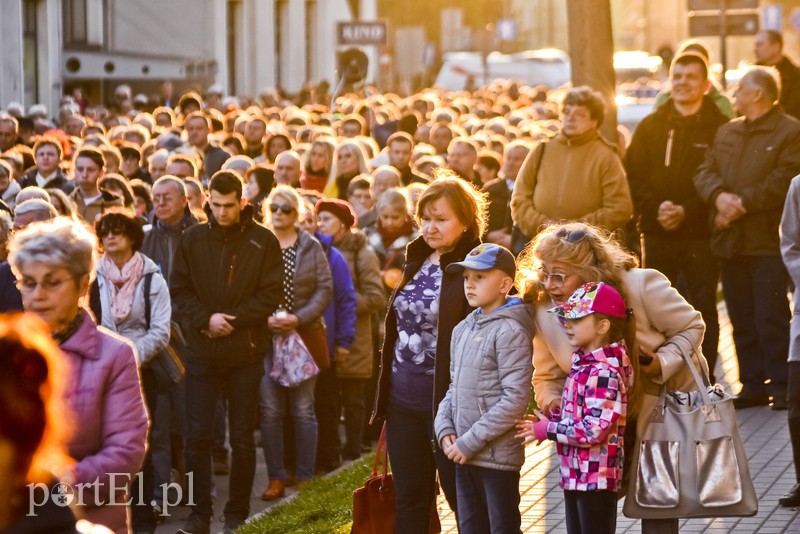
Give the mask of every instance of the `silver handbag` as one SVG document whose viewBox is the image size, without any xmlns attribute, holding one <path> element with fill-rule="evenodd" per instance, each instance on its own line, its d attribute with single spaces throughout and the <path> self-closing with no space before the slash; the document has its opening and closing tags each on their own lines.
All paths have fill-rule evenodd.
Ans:
<svg viewBox="0 0 800 534">
<path fill-rule="evenodd" d="M 689 393 L 669 392 L 663 386 L 659 396 L 647 396 L 642 406 L 655 406 L 650 410 L 641 412 L 638 422 L 639 428 L 633 450 L 630 483 L 623 508 L 626 517 L 655 519 L 701 517 L 752 516 L 758 512 L 758 501 L 750 474 L 747 458 L 740 436 L 732 400 L 719 385 L 710 387 L 707 377 L 699 374 L 688 355 L 682 354 L 694 378 L 698 390 Z"/>
</svg>

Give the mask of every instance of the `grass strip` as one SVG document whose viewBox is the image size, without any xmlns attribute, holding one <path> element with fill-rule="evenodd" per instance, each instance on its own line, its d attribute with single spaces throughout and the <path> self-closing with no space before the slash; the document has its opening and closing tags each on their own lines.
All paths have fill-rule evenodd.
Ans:
<svg viewBox="0 0 800 534">
<path fill-rule="evenodd" d="M 269 510 L 266 514 L 254 521 L 239 528 L 236 534 L 349 534 L 352 521 L 352 491 L 364 484 L 371 472 L 374 453 L 355 462 L 348 467 L 332 475 L 312 481 L 294 498 Z"/>
</svg>

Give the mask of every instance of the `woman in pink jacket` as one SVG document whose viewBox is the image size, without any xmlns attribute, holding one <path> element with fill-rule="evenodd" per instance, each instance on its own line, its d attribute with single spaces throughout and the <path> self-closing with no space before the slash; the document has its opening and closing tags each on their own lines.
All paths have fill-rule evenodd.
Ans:
<svg viewBox="0 0 800 534">
<path fill-rule="evenodd" d="M 95 268 L 97 239 L 83 224 L 64 218 L 33 224 L 15 235 L 10 244 L 10 263 L 17 278 L 25 310 L 36 314 L 44 320 L 65 356 L 70 368 L 65 389 L 67 406 L 72 412 L 72 435 L 67 450 L 76 461 L 69 480 L 63 480 L 73 486 L 75 503 L 79 504 L 79 512 L 92 522 L 104 525 L 118 533 L 129 532 L 127 493 L 131 478 L 139 471 L 144 456 L 148 421 L 142 397 L 134 347 L 128 341 L 95 324 L 93 318 L 80 304 L 88 289 Z"/>
</svg>

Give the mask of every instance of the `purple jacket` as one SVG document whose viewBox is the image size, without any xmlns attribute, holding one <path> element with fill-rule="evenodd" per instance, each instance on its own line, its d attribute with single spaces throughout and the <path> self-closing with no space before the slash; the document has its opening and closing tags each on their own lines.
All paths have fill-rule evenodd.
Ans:
<svg viewBox="0 0 800 534">
<path fill-rule="evenodd" d="M 71 366 L 66 391 L 66 402 L 72 413 L 72 426 L 74 433 L 69 442 L 69 453 L 76 460 L 75 483 L 102 483 L 99 493 L 100 501 L 107 503 L 111 500 L 109 489 L 110 473 L 117 473 L 114 486 L 128 488 L 126 474 L 132 477 L 139 471 L 145 454 L 148 425 L 148 419 L 141 391 L 137 365 L 132 344 L 108 330 L 96 325 L 87 311 L 81 310 L 83 322 L 76 332 L 61 344 L 61 348 Z M 94 485 L 84 490 L 84 502 L 87 506 L 81 510 L 89 521 L 103 525 L 117 532 L 127 532 L 127 506 L 94 506 Z M 125 502 L 125 490 L 115 492 L 114 502 Z"/>
</svg>

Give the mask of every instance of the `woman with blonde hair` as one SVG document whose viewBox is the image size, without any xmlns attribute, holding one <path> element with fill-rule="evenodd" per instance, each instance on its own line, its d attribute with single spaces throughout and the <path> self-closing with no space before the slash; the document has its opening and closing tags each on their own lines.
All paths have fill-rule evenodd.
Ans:
<svg viewBox="0 0 800 534">
<path fill-rule="evenodd" d="M 466 255 L 480 243 L 486 224 L 486 196 L 450 171 L 437 171 L 437 177 L 421 195 L 415 215 L 421 234 L 408 245 L 400 281 L 392 295 L 385 321 L 385 336 L 372 421 L 386 419 L 387 444 L 396 487 L 396 532 L 429 533 L 434 503 L 436 472 L 452 511 L 457 512 L 454 464 L 435 443 L 433 432 L 434 416 L 450 385 L 450 343 L 453 330 L 472 310 L 466 299 L 462 274 L 445 272 L 448 265 L 465 259 Z"/>
<path fill-rule="evenodd" d="M 346 200 L 347 187 L 352 179 L 360 174 L 369 173 L 369 169 L 365 153 L 363 147 L 357 140 L 351 139 L 346 139 L 338 143 L 334 152 L 333 161 L 327 184 L 324 190 L 324 195 L 329 198 L 337 198 L 341 200 Z"/>
<path fill-rule="evenodd" d="M 303 336 L 310 351 L 322 345 L 327 359 L 327 337 L 322 316 L 333 294 L 332 278 L 325 253 L 317 240 L 299 227 L 305 211 L 305 204 L 295 189 L 286 185 L 278 185 L 272 190 L 264 204 L 269 212 L 265 221 L 280 243 L 284 267 L 282 303 L 279 312 L 269 318 L 268 327 L 273 334 L 288 334 L 296 330 Z M 284 463 L 284 419 L 289 412 L 294 421 L 296 454 L 296 477 L 299 488 L 313 478 L 315 470 L 318 429 L 314 406 L 315 376 L 292 388 L 283 387 L 270 376 L 275 356 L 271 354 L 265 360 L 265 372 L 261 382 L 260 399 L 262 444 L 268 469 L 269 484 L 260 497 L 264 500 L 274 500 L 284 496 L 287 473 Z M 308 339 L 314 339 L 322 343 L 309 343 Z"/>
<path fill-rule="evenodd" d="M 588 282 L 604 282 L 618 289 L 634 316 L 639 354 L 630 354 L 631 358 L 638 358 L 641 392 L 658 395 L 662 385 L 671 390 L 691 391 L 696 387 L 689 368 L 685 365 L 683 355 L 689 355 L 700 372 L 708 374 L 707 364 L 701 350 L 701 343 L 705 329 L 701 316 L 670 284 L 669 280 L 657 270 L 638 268 L 637 258 L 621 247 L 606 230 L 582 222 L 574 222 L 550 226 L 539 233 L 520 258 L 519 271 L 525 273 L 526 300 L 534 300 L 535 337 L 533 343 L 534 366 L 533 383 L 536 402 L 548 417 L 560 407 L 564 384 L 571 367 L 573 348 L 556 314 L 546 312 L 550 308 L 564 304 L 577 288 Z M 628 404 L 627 445 L 634 445 L 636 432 L 636 413 L 649 413 L 648 407 L 643 405 L 644 395 Z M 677 532 L 678 523 L 676 519 L 642 521 L 642 533 Z"/>
<path fill-rule="evenodd" d="M 301 187 L 307 190 L 314 190 L 321 193 L 327 185 L 333 164 L 336 146 L 336 142 L 332 137 L 326 136 L 320 136 L 313 140 L 310 148 L 304 157 L 303 172 L 300 179 Z"/>
</svg>

